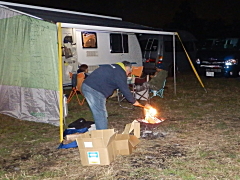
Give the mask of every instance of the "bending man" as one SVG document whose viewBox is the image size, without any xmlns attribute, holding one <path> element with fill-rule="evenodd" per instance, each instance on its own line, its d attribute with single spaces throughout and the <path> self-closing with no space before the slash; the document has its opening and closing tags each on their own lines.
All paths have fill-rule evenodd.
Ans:
<svg viewBox="0 0 240 180">
<path fill-rule="evenodd" d="M 108 129 L 108 118 L 107 120 L 108 114 L 106 108 L 106 99 L 112 94 L 115 89 L 119 89 L 128 101 L 135 106 L 139 106 L 140 104 L 133 96 L 129 89 L 127 82 L 127 76 L 132 72 L 132 67 L 131 63 L 127 61 L 123 61 L 122 63 L 119 63 L 101 66 L 95 70 L 88 76 L 83 83 L 82 87 L 82 91 L 87 101 L 92 112 L 96 127 L 97 130 L 104 129 Z"/>
</svg>

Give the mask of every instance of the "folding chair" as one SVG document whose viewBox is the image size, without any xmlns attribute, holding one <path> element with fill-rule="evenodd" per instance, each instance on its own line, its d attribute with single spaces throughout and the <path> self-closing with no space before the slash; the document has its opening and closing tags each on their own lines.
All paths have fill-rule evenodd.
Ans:
<svg viewBox="0 0 240 180">
<path fill-rule="evenodd" d="M 148 82 L 148 75 L 145 77 L 141 77 L 143 72 L 143 66 L 137 67 L 133 66 L 132 71 L 132 76 L 136 77 L 135 78 L 135 81 L 133 85 L 133 89 L 134 95 L 137 100 L 145 100 L 149 102 L 150 98 L 149 100 L 149 88 L 147 88 L 144 90 L 140 91 L 136 91 L 136 87 L 137 85 L 141 85 L 145 82 Z"/>
<path fill-rule="evenodd" d="M 135 67 L 137 66 L 132 66 L 132 71 L 131 76 L 140 77 L 141 77 L 143 70 L 143 66 Z"/>
<path fill-rule="evenodd" d="M 129 84 L 129 87 L 134 97 L 135 97 L 134 87 L 135 79 L 136 77 L 140 77 L 142 73 L 143 69 L 143 66 L 136 67 L 134 66 L 133 65 L 132 70 L 131 77 L 128 77 L 127 83 Z M 129 106 L 124 106 L 121 104 L 125 99 L 125 98 L 122 93 L 121 93 L 119 89 L 117 89 L 117 96 L 118 102 L 120 107 L 125 108 L 126 108 L 132 109 L 133 107 L 134 106 L 127 107 Z"/>
<path fill-rule="evenodd" d="M 163 94 L 166 81 L 166 78 L 163 84 L 163 87 L 161 89 L 157 90 L 151 90 L 150 88 L 150 93 L 154 93 L 153 94 L 150 98 L 157 96 L 161 97 L 162 98 L 163 98 Z"/>
<path fill-rule="evenodd" d="M 82 96 L 83 96 L 82 92 L 81 91 L 81 87 L 85 77 L 85 75 L 82 71 L 82 73 L 75 74 L 75 75 L 70 72 L 69 75 L 70 73 L 70 77 L 72 80 L 72 90 L 67 100 L 67 103 L 69 103 L 73 97 L 75 95 L 78 101 L 79 105 L 83 105 L 83 104 L 85 100 L 84 96 L 82 100 L 79 99 L 78 93 L 79 91 Z"/>
<path fill-rule="evenodd" d="M 136 85 L 142 84 L 147 81 L 148 78 L 146 77 L 142 78 L 143 66 L 138 66 L 140 67 L 133 66 L 132 68 L 132 72 L 131 74 L 132 80 L 130 80 L 128 81 L 129 87 L 134 97 L 138 100 L 145 100 L 149 101 L 149 89 L 145 89 L 144 91 L 137 92 L 136 89 Z M 121 92 L 117 89 L 117 96 L 119 105 L 123 108 L 128 108 L 130 107 L 123 106 L 121 103 L 125 98 Z M 131 110 L 133 107 L 134 106 L 131 106 Z"/>
<path fill-rule="evenodd" d="M 127 106 L 128 105 L 123 106 L 122 103 L 125 99 L 126 101 L 126 99 L 120 91 L 118 88 L 117 91 L 116 89 L 118 103 L 120 107 L 125 108 L 131 109 L 135 108 L 131 105 Z"/>
</svg>

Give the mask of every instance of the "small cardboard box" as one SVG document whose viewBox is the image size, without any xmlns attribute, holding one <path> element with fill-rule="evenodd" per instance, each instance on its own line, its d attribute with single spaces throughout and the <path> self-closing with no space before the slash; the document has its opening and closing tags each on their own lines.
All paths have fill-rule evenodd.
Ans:
<svg viewBox="0 0 240 180">
<path fill-rule="evenodd" d="M 136 120 L 135 119 L 132 123 L 126 124 L 125 128 L 122 134 L 130 134 L 133 130 L 134 135 L 138 138 L 140 138 L 140 123 Z"/>
<path fill-rule="evenodd" d="M 83 166 L 98 165 L 108 165 L 114 160 L 116 156 L 116 152 L 114 144 L 114 141 L 116 134 L 113 129 L 108 129 L 104 130 L 95 130 L 85 133 L 81 135 L 76 139 L 78 146 L 80 154 L 81 162 Z"/>
<path fill-rule="evenodd" d="M 130 155 L 136 147 L 137 143 L 138 145 L 140 141 L 138 138 L 140 137 L 140 123 L 137 121 L 133 121 L 132 123 L 126 124 L 124 131 L 122 134 L 117 134 L 115 138 L 115 147 L 117 154 L 122 155 Z M 129 133 L 133 132 L 131 131 L 134 131 L 134 135 L 130 135 Z"/>
<path fill-rule="evenodd" d="M 140 141 L 136 136 L 127 134 L 117 134 L 115 138 L 115 146 L 117 153 L 117 154 L 122 155 L 130 155 L 132 153 L 136 146 Z"/>
</svg>

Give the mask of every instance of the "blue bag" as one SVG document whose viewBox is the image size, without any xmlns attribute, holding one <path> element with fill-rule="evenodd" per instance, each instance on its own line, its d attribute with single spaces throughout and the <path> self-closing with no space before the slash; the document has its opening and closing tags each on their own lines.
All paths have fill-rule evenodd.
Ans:
<svg viewBox="0 0 240 180">
<path fill-rule="evenodd" d="M 86 128 L 78 129 L 65 129 L 65 132 L 64 130 L 63 135 L 64 137 L 69 134 L 80 133 L 84 133 L 88 131 L 88 130 L 87 126 Z M 68 144 L 65 144 L 61 143 L 58 148 L 59 149 L 63 149 L 74 148 L 78 147 L 77 142 L 75 141 L 72 142 Z"/>
</svg>

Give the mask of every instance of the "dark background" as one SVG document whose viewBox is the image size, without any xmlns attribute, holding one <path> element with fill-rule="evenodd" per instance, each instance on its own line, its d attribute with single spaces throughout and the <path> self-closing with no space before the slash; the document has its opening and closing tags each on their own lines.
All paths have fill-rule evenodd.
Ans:
<svg viewBox="0 0 240 180">
<path fill-rule="evenodd" d="M 103 15 L 118 17 L 120 17 L 125 21 L 127 21 L 152 27 L 161 28 L 164 30 L 176 29 L 186 30 L 190 32 L 199 40 L 211 37 L 222 37 L 226 36 L 230 37 L 238 37 L 240 29 L 240 0 L 229 0 L 231 1 L 223 0 L 120 0 L 116 1 L 112 0 L 100 0 L 96 1 L 92 0 L 85 1 L 79 0 L 66 0 L 62 1 L 44 0 L 37 1 L 29 0 L 7 0 L 7 2 L 12 2 L 47 7 L 70 10 L 81 12 Z"/>
</svg>

